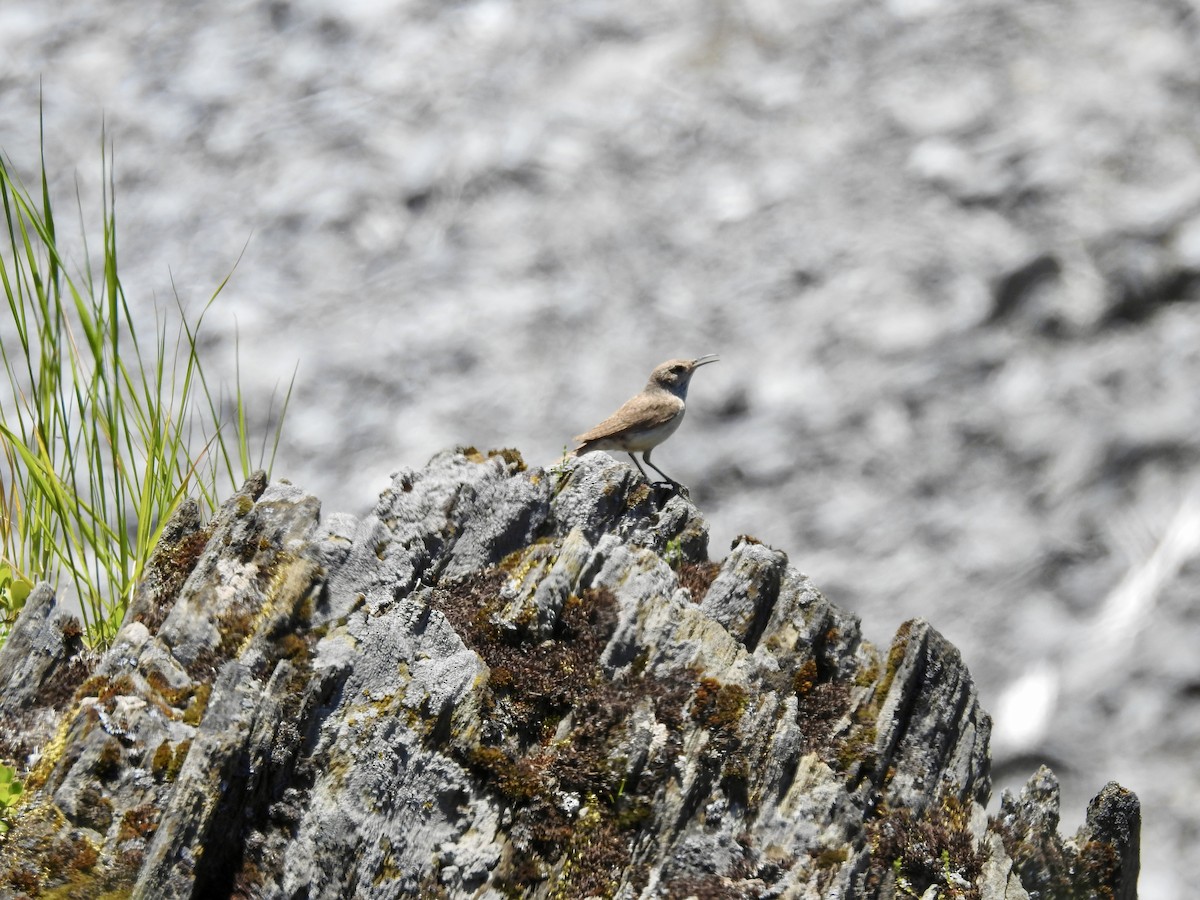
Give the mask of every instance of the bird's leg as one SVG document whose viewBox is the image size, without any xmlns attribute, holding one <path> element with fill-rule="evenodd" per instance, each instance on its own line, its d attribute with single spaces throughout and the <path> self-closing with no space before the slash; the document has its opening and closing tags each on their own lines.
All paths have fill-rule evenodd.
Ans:
<svg viewBox="0 0 1200 900">
<path fill-rule="evenodd" d="M 645 471 L 640 464 L 632 452 L 628 452 L 628 454 L 643 477 L 649 483 L 649 478 Z"/>
<path fill-rule="evenodd" d="M 681 489 L 682 485 L 673 479 L 651 462 L 651 450 L 643 451 L 643 460 L 653 469 L 665 479 L 665 482 L 657 482 L 660 483 L 667 483 L 677 489 Z"/>
</svg>

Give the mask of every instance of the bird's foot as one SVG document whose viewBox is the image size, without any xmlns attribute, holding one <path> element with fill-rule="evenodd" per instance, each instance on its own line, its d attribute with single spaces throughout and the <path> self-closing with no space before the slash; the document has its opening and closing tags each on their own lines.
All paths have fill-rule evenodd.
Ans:
<svg viewBox="0 0 1200 900">
<path fill-rule="evenodd" d="M 673 480 L 668 479 L 651 482 L 651 485 L 657 489 L 664 489 L 690 499 L 690 492 L 686 486 Z"/>
</svg>

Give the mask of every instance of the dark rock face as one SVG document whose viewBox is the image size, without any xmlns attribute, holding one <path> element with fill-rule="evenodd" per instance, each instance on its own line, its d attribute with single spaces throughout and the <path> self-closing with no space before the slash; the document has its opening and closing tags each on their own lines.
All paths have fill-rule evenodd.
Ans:
<svg viewBox="0 0 1200 900">
<path fill-rule="evenodd" d="M 957 651 L 924 621 L 907 622 L 885 654 L 861 640 L 857 619 L 838 610 L 777 551 L 742 537 L 721 565 L 707 561 L 707 528 L 687 500 L 655 492 L 628 467 L 600 456 L 569 462 L 562 471 L 526 470 L 516 453 L 439 455 L 424 470 L 398 472 L 371 516 L 319 518 L 318 501 L 292 486 L 252 479 L 206 527 L 188 506 L 172 522 L 114 646 L 95 661 L 83 654 L 76 622 L 56 611 L 51 591 L 39 589 L 0 656 L 0 725 L 29 789 L 0 855 L 0 896 L 169 898 L 620 897 L 1135 897 L 1140 813 L 1135 796 L 1112 783 L 1099 794 L 1076 838 L 1058 836 L 1058 784 L 1045 768 L 989 822 L 989 722 Z"/>
</svg>

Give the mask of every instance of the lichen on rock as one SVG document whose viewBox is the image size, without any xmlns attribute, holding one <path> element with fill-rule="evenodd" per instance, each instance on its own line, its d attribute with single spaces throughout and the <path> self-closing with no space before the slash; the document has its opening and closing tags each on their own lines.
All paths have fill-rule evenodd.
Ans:
<svg viewBox="0 0 1200 900">
<path fill-rule="evenodd" d="M 1097 798 L 1081 834 L 1065 842 L 1057 833 L 1057 787 L 1047 770 L 989 821 L 989 722 L 958 652 L 925 621 L 907 622 L 885 654 L 862 640 L 858 621 L 829 602 L 778 550 L 741 538 L 722 562 L 709 561 L 705 523 L 687 499 L 650 488 L 628 466 L 592 455 L 553 471 L 526 468 L 518 454 L 454 451 L 395 475 L 370 516 L 320 519 L 318 501 L 292 486 L 253 479 L 204 527 L 189 506 L 172 526 L 111 650 L 89 660 L 47 588 L 38 589 L 0 656 L 0 725 L 29 789 L 0 854 L 0 895 L 175 898 L 611 897 L 895 897 L 1136 896 L 1139 813 L 1135 797 L 1112 784 Z"/>
</svg>

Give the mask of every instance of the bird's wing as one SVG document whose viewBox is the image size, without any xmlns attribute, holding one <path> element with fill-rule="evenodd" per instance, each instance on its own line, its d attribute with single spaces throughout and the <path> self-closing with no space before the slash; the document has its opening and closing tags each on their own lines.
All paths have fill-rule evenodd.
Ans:
<svg viewBox="0 0 1200 900">
<path fill-rule="evenodd" d="M 669 423 L 679 412 L 681 404 L 678 399 L 670 395 L 659 397 L 648 398 L 643 395 L 629 400 L 614 413 L 598 425 L 583 434 L 576 436 L 574 440 L 584 443 L 617 436 L 626 433 L 653 429 Z"/>
</svg>

